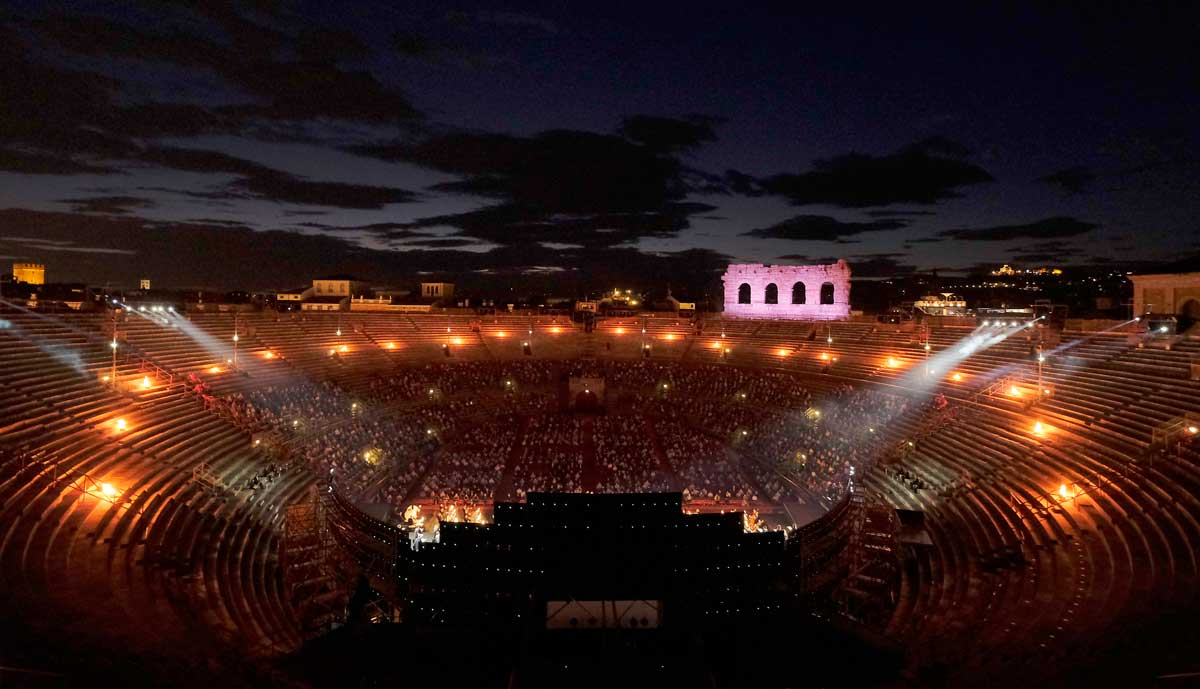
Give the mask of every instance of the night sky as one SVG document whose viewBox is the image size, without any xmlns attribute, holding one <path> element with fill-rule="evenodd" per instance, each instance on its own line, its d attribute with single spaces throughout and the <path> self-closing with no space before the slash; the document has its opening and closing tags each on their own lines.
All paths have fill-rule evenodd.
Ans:
<svg viewBox="0 0 1200 689">
<path fill-rule="evenodd" d="M 263 2 L 5 3 L 0 21 L 0 261 L 44 261 L 50 280 L 127 284 L 147 276 L 163 287 L 292 287 L 320 273 L 353 272 L 378 283 L 431 273 L 505 280 L 536 275 L 569 285 L 603 281 L 698 284 L 729 262 L 799 263 L 849 259 L 859 277 L 877 277 L 931 270 L 953 273 L 999 263 L 1120 266 L 1179 258 L 1200 246 L 1200 11 L 1144 5 L 1107 9 L 1056 3 L 1054 9 L 893 4 L 870 10 L 847 3 L 798 4 L 788 13 L 723 4 L 610 3 L 509 7 L 439 2 Z"/>
</svg>

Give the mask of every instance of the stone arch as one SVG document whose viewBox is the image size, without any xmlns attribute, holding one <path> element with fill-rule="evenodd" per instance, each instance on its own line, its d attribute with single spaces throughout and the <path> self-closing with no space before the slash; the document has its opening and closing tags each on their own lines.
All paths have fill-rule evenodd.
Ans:
<svg viewBox="0 0 1200 689">
<path fill-rule="evenodd" d="M 831 282 L 825 282 L 821 284 L 820 293 L 820 301 L 819 303 L 823 305 L 835 303 L 835 285 Z"/>
<path fill-rule="evenodd" d="M 769 283 L 765 289 L 765 304 L 778 304 L 778 286 L 774 283 Z"/>
<path fill-rule="evenodd" d="M 738 304 L 751 304 L 751 286 L 747 283 L 742 283 L 738 289 Z"/>
<path fill-rule="evenodd" d="M 806 304 L 806 285 L 802 282 L 796 282 L 793 286 L 791 304 Z"/>
</svg>

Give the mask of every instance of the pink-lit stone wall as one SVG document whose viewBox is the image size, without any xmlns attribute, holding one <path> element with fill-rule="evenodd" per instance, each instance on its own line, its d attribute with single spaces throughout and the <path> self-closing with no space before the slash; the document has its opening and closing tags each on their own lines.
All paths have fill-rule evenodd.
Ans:
<svg viewBox="0 0 1200 689">
<path fill-rule="evenodd" d="M 806 266 L 772 266 L 760 264 L 730 264 L 723 276 L 725 297 L 724 302 L 724 315 L 728 317 L 816 320 L 842 319 L 848 317 L 850 308 L 849 300 L 851 269 L 843 259 L 834 264 Z M 798 282 L 805 284 L 805 304 L 792 304 L 793 286 Z M 832 304 L 820 304 L 821 287 L 825 283 L 832 283 L 834 296 Z M 771 283 L 778 287 L 778 304 L 766 304 L 766 290 Z M 749 304 L 739 303 L 739 287 L 744 284 L 750 285 L 751 299 Z"/>
</svg>

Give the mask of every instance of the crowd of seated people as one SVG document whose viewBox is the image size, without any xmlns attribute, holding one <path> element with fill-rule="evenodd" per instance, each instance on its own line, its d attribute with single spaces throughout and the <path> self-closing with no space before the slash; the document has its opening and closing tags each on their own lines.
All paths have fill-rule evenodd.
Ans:
<svg viewBox="0 0 1200 689">
<path fill-rule="evenodd" d="M 670 474 L 663 471 L 645 427 L 646 419 L 641 415 L 623 414 L 597 418 L 594 424 L 593 433 L 597 471 L 596 491 L 602 493 L 625 492 L 651 492 L 672 490 L 675 484 Z"/>
<path fill-rule="evenodd" d="M 682 489 L 689 500 L 742 503 L 787 500 L 796 485 L 831 502 L 845 490 L 852 467 L 864 472 L 882 451 L 872 430 L 905 411 L 905 398 L 847 388 L 828 394 L 817 404 L 810 392 L 787 373 L 718 366 L 687 366 L 646 360 L 566 363 L 534 360 L 509 362 L 435 363 L 376 375 L 369 384 L 370 414 L 335 384 L 309 382 L 266 388 L 222 398 L 228 412 L 247 424 L 297 439 L 295 454 L 318 475 L 334 472 L 346 490 L 370 492 L 369 498 L 400 503 L 423 477 L 416 496 L 443 501 L 486 502 L 493 497 L 509 456 L 516 452 L 511 483 L 519 499 L 531 491 L 582 491 L 586 449 L 595 450 L 594 489 L 602 493 Z M 636 411 L 595 417 L 587 449 L 580 416 L 552 412 L 557 402 L 554 385 L 562 374 L 605 376 L 610 390 Z M 490 389 L 501 395 L 507 416 L 498 421 L 488 419 L 472 390 Z M 373 413 L 406 400 L 418 403 L 414 411 L 395 414 Z M 431 452 L 441 441 L 452 443 L 431 465 Z M 518 414 L 530 416 L 526 432 L 517 436 Z M 661 463 L 654 442 L 666 456 L 667 466 Z M 735 444 L 737 453 L 726 452 L 727 443 Z M 255 477 L 261 484 L 273 477 Z"/>
<path fill-rule="evenodd" d="M 776 419 L 749 435 L 741 450 L 748 461 L 771 467 L 797 482 L 811 493 L 830 502 L 836 501 L 845 491 L 854 472 L 860 476 L 872 467 L 885 452 L 880 429 L 907 411 L 911 404 L 909 398 L 847 387 L 826 395 L 815 407 L 778 412 Z"/>
<path fill-rule="evenodd" d="M 657 429 L 659 441 L 669 462 L 681 481 L 685 501 L 696 500 L 723 503 L 745 503 L 759 500 L 759 496 L 740 473 L 736 457 L 727 452 L 727 447 L 722 441 L 691 428 L 676 424 L 660 424 Z"/>
<path fill-rule="evenodd" d="M 445 502 L 479 503 L 492 501 L 497 485 L 503 474 L 506 460 L 516 439 L 519 420 L 510 415 L 500 419 L 473 426 L 461 433 L 452 444 L 437 456 L 436 462 L 424 480 L 419 497 Z"/>
<path fill-rule="evenodd" d="M 532 418 L 526 432 L 521 438 L 518 458 L 514 469 L 513 484 L 516 488 L 518 498 L 523 499 L 528 492 L 578 492 L 582 490 L 582 479 L 584 458 L 582 422 L 577 416 L 562 414 L 550 414 Z"/>
<path fill-rule="evenodd" d="M 477 361 L 450 364 L 434 363 L 393 370 L 373 376 L 367 385 L 372 398 L 379 401 L 415 400 L 427 397 L 432 389 L 436 394 L 451 395 L 464 391 L 490 389 L 504 391 L 529 386 L 541 386 L 553 382 L 557 373 L 556 364 L 552 361 L 532 359 L 500 362 Z"/>
</svg>

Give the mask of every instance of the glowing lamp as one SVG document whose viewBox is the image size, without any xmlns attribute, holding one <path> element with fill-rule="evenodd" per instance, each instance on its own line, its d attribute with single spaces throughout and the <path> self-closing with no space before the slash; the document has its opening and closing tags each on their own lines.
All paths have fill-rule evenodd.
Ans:
<svg viewBox="0 0 1200 689">
<path fill-rule="evenodd" d="M 555 326 L 550 329 L 551 332 L 556 334 L 561 332 L 561 328 L 557 326 Z"/>
<path fill-rule="evenodd" d="M 151 382 L 148 376 L 144 376 L 141 382 L 141 386 L 143 389 L 147 389 L 151 387 Z"/>
<path fill-rule="evenodd" d="M 665 334 L 663 338 L 664 340 L 668 340 L 668 341 L 676 339 L 674 334 Z"/>
<path fill-rule="evenodd" d="M 668 388 L 668 384 L 667 383 L 663 383 L 662 386 L 663 389 L 667 389 Z"/>
<path fill-rule="evenodd" d="M 232 337 L 232 341 L 236 343 L 237 341 L 238 343 L 240 339 L 238 334 L 234 334 Z"/>
<path fill-rule="evenodd" d="M 898 364 L 897 360 L 893 357 L 889 357 L 887 361 L 888 367 L 893 368 L 897 368 Z"/>
<path fill-rule="evenodd" d="M 220 373 L 220 368 L 217 366 L 211 366 L 209 370 L 210 374 L 215 374 Z"/>
<path fill-rule="evenodd" d="M 926 352 L 931 351 L 931 346 L 932 345 L 926 344 L 924 345 L 924 349 Z"/>
<path fill-rule="evenodd" d="M 507 333 L 504 331 L 498 331 L 495 335 L 499 338 L 503 338 L 507 337 Z"/>
<path fill-rule="evenodd" d="M 1067 487 L 1065 483 L 1061 484 L 1058 490 L 1059 496 L 1064 499 L 1069 499 L 1070 495 Z"/>
<path fill-rule="evenodd" d="M 339 327 L 335 332 L 336 336 L 341 336 L 342 332 Z"/>
<path fill-rule="evenodd" d="M 461 345 L 462 343 L 462 338 L 460 337 L 457 337 L 453 338 L 452 343 L 456 345 Z"/>
<path fill-rule="evenodd" d="M 725 354 L 730 354 L 732 351 L 732 349 L 730 348 L 725 348 L 724 351 Z"/>
<path fill-rule="evenodd" d="M 339 348 L 339 352 L 344 353 L 348 352 L 348 347 L 345 345 L 341 345 Z"/>
<path fill-rule="evenodd" d="M 1043 435 L 1045 432 L 1045 428 L 1041 422 L 1036 421 L 1033 427 L 1033 433 L 1036 435 Z"/>
<path fill-rule="evenodd" d="M 274 352 L 269 351 L 264 352 L 264 357 L 268 359 L 273 359 L 275 356 Z"/>
<path fill-rule="evenodd" d="M 1200 432 L 1200 428 L 1194 425 L 1192 425 L 1187 427 L 1187 433 L 1194 435 Z"/>
<path fill-rule="evenodd" d="M 332 347 L 329 351 L 329 355 L 333 356 L 336 352 L 336 349 L 332 349 Z"/>
<path fill-rule="evenodd" d="M 828 360 L 831 358 L 830 357 L 829 353 L 825 352 L 823 352 L 819 357 L 823 360 Z"/>
<path fill-rule="evenodd" d="M 785 357 L 789 354 L 788 350 L 784 349 L 780 348 L 782 349 L 777 350 L 777 355 L 781 357 Z"/>
<path fill-rule="evenodd" d="M 1010 386 L 1009 394 L 1014 397 L 1020 397 L 1021 393 L 1019 389 L 1015 386 Z"/>
<path fill-rule="evenodd" d="M 127 422 L 122 418 L 116 420 L 115 425 L 117 431 L 125 431 L 127 428 Z"/>
<path fill-rule="evenodd" d="M 720 342 L 713 342 L 712 344 L 712 348 L 716 349 L 720 349 L 722 347 L 721 346 Z"/>
<path fill-rule="evenodd" d="M 952 380 L 956 382 L 961 382 L 962 378 L 963 378 L 961 374 L 956 372 L 952 376 Z"/>
<path fill-rule="evenodd" d="M 395 349 L 396 347 L 396 343 L 394 342 L 391 342 L 387 343 L 387 348 L 390 349 Z"/>
<path fill-rule="evenodd" d="M 106 375 L 102 377 L 103 382 L 109 382 L 110 378 L 108 375 Z"/>
<path fill-rule="evenodd" d="M 625 333 L 625 329 L 622 327 L 617 327 L 614 331 L 616 335 L 622 335 Z"/>
<path fill-rule="evenodd" d="M 110 342 L 110 348 L 114 350 L 118 349 L 118 344 L 116 340 L 115 339 Z"/>
<path fill-rule="evenodd" d="M 117 495 L 117 491 L 115 487 L 108 483 L 102 483 L 100 488 L 103 495 L 108 498 L 112 498 Z"/>
</svg>

